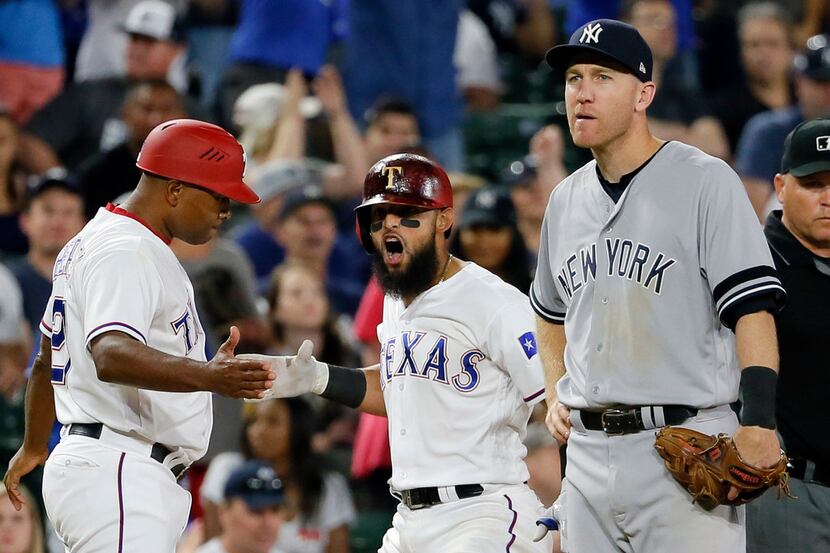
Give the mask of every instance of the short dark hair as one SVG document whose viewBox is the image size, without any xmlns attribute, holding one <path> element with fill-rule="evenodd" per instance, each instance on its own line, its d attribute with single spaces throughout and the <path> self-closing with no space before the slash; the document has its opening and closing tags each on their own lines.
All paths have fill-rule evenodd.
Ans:
<svg viewBox="0 0 830 553">
<path fill-rule="evenodd" d="M 364 119 L 368 126 L 374 125 L 381 116 L 391 113 L 409 116 L 418 119 L 411 105 L 403 99 L 395 96 L 386 95 L 378 98 L 364 114 Z"/>
</svg>

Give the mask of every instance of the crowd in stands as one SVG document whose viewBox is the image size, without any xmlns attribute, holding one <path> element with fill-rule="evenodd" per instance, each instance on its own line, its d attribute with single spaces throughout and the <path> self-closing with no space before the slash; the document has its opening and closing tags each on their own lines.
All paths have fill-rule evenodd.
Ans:
<svg viewBox="0 0 830 553">
<path fill-rule="evenodd" d="M 0 0 L 0 473 L 18 448 L 23 435 L 23 393 L 51 283 L 52 266 L 63 245 L 107 202 L 117 203 L 138 183 L 137 155 L 147 134 L 162 121 L 187 117 L 220 123 L 236 135 L 247 153 L 247 182 L 263 200 L 258 205 L 233 207 L 233 218 L 221 235 L 205 245 L 170 244 L 193 283 L 210 356 L 227 337 L 231 323 L 242 330 L 238 353 L 293 354 L 305 338 L 313 339 L 319 360 L 346 366 L 376 364 L 379 351 L 375 329 L 381 318 L 382 294 L 354 230 L 353 208 L 360 202 L 364 175 L 377 160 L 396 152 L 420 153 L 438 161 L 450 172 L 457 215 L 451 253 L 481 265 L 526 293 L 530 286 L 547 198 L 556 185 L 591 156 L 571 143 L 564 114 L 562 85 L 543 62 L 545 52 L 586 21 L 600 17 L 624 19 L 636 27 L 652 48 L 657 96 L 648 113 L 656 137 L 689 143 L 731 164 L 741 177 L 761 222 L 775 205 L 774 182 L 786 135 L 801 121 L 830 115 L 830 1 L 817 0 L 279 0 Z M 277 553 L 375 551 L 396 506 L 384 484 L 390 473 L 385 420 L 336 407 L 317 397 L 270 401 L 254 405 L 217 397 L 210 451 L 184 482 L 194 495 L 193 519 L 180 551 L 230 551 L 235 540 L 248 540 L 246 548 Z M 22 514 L 13 514 L 0 486 L 0 531 L 11 518 L 23 552 L 59 551 L 36 498 Z M 531 425 L 528 440 L 531 485 L 548 506 L 559 492 L 545 475 L 558 460 L 555 445 L 542 426 Z M 34 498 L 40 494 L 37 471 L 24 480 Z M 252 477 L 262 479 L 264 488 L 249 489 Z"/>
</svg>

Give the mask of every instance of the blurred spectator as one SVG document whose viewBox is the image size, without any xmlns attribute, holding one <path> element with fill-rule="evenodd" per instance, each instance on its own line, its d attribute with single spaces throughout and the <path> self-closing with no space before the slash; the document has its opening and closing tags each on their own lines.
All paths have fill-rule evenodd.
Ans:
<svg viewBox="0 0 830 553">
<path fill-rule="evenodd" d="M 516 225 L 516 212 L 508 193 L 491 188 L 483 188 L 476 191 L 467 199 L 461 216 L 457 221 L 458 231 L 452 236 L 449 246 L 450 252 L 460 258 L 471 261 L 495 274 L 524 293 L 528 293 L 531 281 L 531 268 L 528 252 L 521 235 Z"/>
<path fill-rule="evenodd" d="M 791 107 L 759 113 L 748 121 L 740 138 L 735 163 L 735 169 L 741 177 L 753 206 L 762 222 L 771 210 L 779 207 L 773 192 L 773 178 L 778 171 L 785 138 L 799 123 L 807 119 L 826 117 L 830 112 L 830 35 L 816 35 L 808 40 L 803 50 L 795 56 L 794 63 L 797 104 Z"/>
<path fill-rule="evenodd" d="M 265 349 L 266 353 L 274 355 L 294 354 L 306 338 L 312 340 L 316 349 L 316 357 L 322 361 L 340 366 L 353 366 L 359 362 L 359 357 L 346 336 L 351 331 L 347 326 L 348 322 L 338 318 L 330 303 L 329 295 L 319 274 L 301 262 L 286 261 L 274 270 L 265 296 L 268 302 L 268 318 L 271 329 L 271 342 Z M 358 416 L 357 412 L 332 402 L 321 402 L 317 405 L 321 420 L 321 429 L 325 427 L 325 432 L 319 434 L 315 446 L 320 451 L 342 446 L 350 447 L 353 443 Z"/>
<path fill-rule="evenodd" d="M 296 160 L 304 157 L 306 140 L 304 120 L 316 116 L 321 110 L 320 101 L 313 97 L 307 97 L 307 86 L 301 73 L 295 69 L 288 72 L 285 85 L 274 83 L 266 83 L 254 85 L 244 91 L 237 99 L 233 108 L 233 122 L 240 131 L 240 141 L 248 156 L 249 170 L 256 171 L 259 166 L 273 160 Z"/>
<path fill-rule="evenodd" d="M 184 62 L 185 45 L 175 10 L 168 4 L 159 0 L 143 0 L 130 11 L 124 29 L 129 35 L 125 52 L 126 76 L 88 80 L 69 87 L 45 106 L 33 117 L 21 139 L 21 163 L 33 172 L 39 173 L 59 164 L 74 170 L 86 159 L 100 150 L 105 150 L 123 141 L 126 136 L 125 125 L 119 118 L 124 99 L 132 81 L 138 79 L 165 79 L 178 89 L 184 84 L 170 78 Z M 202 118 L 194 101 L 186 102 L 188 113 Z"/>
<path fill-rule="evenodd" d="M 164 121 L 187 117 L 182 98 L 172 85 L 162 80 L 141 80 L 130 86 L 121 109 L 121 117 L 126 130 L 126 136 L 124 140 L 111 148 L 96 153 L 78 168 L 79 181 L 84 199 L 87 219 L 91 219 L 99 209 L 123 194 L 133 190 L 142 174 L 135 164 L 144 140 L 151 130 Z"/>
<path fill-rule="evenodd" d="M 797 26 L 795 32 L 795 37 L 798 45 L 806 42 L 808 38 L 817 34 L 826 34 L 830 29 L 830 5 L 824 0 L 802 0 L 803 8 L 803 17 Z"/>
<path fill-rule="evenodd" d="M 128 38 L 124 31 L 128 17 L 135 6 L 146 0 L 84 0 L 87 17 L 87 27 L 79 46 L 75 64 L 74 82 L 124 76 L 126 71 L 125 56 Z M 179 12 L 188 0 L 163 0 Z"/>
<path fill-rule="evenodd" d="M 678 49 L 677 26 L 677 15 L 670 0 L 626 0 L 622 3 L 620 18 L 635 26 L 649 46 L 653 56 L 652 80 L 657 84 L 657 93 L 649 109 L 649 125 L 654 135 L 665 140 L 677 140 L 697 147 L 710 154 L 727 160 L 730 154 L 727 141 L 721 124 L 711 113 L 697 86 L 692 86 L 680 76 L 667 73 L 668 64 L 675 58 Z"/>
<path fill-rule="evenodd" d="M 384 490 L 388 488 L 387 480 L 391 477 L 391 459 L 389 445 L 387 418 L 361 412 L 354 442 L 351 469 L 352 477 L 365 480 L 371 495 L 381 500 L 385 497 Z M 378 363 L 380 356 L 380 346 L 377 335 L 377 327 L 382 321 L 384 294 L 374 274 L 365 290 L 355 317 L 353 328 L 357 339 L 362 346 L 361 353 L 361 366 L 371 366 Z"/>
<path fill-rule="evenodd" d="M 61 23 L 57 2 L 42 0 L 17 0 L 0 2 L 0 28 L 3 34 L 0 44 L 0 104 L 9 110 L 15 122 L 21 125 L 25 124 L 35 112 L 61 91 L 64 79 L 64 54 Z"/>
<path fill-rule="evenodd" d="M 561 128 L 550 125 L 544 127 L 535 133 L 530 142 L 530 154 L 523 159 L 512 162 L 502 173 L 502 182 L 510 189 L 510 195 L 517 212 L 517 225 L 532 256 L 531 264 L 535 267 L 535 259 L 538 252 L 542 221 L 551 191 L 569 174 L 563 162 L 565 148 Z"/>
<path fill-rule="evenodd" d="M 6 266 L 0 264 L 0 317 L 0 395 L 9 400 L 14 400 L 22 388 L 27 359 L 30 349 L 30 337 L 23 313 L 23 304 L 21 291 L 13 275 Z M 15 441 L 19 437 L 21 442 L 9 448 L 8 453 L 13 454 L 22 441 L 22 434 L 18 437 L 16 433 L 4 434 L 3 439 Z M 11 454 L 4 461 L 3 466 L 9 461 Z M 3 444 L 5 446 L 14 444 Z"/>
<path fill-rule="evenodd" d="M 228 52 L 233 34 L 238 23 L 239 0 L 189 0 L 186 18 L 189 48 L 188 69 L 198 78 L 199 94 L 203 107 L 212 111 L 216 108 L 220 81 L 227 65 Z"/>
<path fill-rule="evenodd" d="M 561 474 L 559 448 L 557 443 L 545 426 L 543 422 L 533 422 L 528 425 L 526 438 L 524 443 L 527 448 L 527 455 L 525 459 L 530 475 L 528 485 L 536 494 L 543 505 L 549 507 L 559 495 L 561 483 Z"/>
<path fill-rule="evenodd" d="M 283 484 L 272 467 L 263 462 L 252 460 L 246 462 L 231 472 L 224 487 L 224 498 L 218 509 L 218 517 L 221 527 L 221 533 L 197 549 L 195 553 L 271 553 L 282 527 L 286 500 L 284 496 Z"/>
<path fill-rule="evenodd" d="M 304 340 L 309 339 L 313 341 L 317 350 L 316 357 L 324 362 L 331 363 L 341 366 L 355 365 L 358 361 L 356 353 L 352 350 L 338 326 L 337 315 L 331 308 L 323 281 L 318 273 L 301 262 L 286 261 L 274 270 L 266 295 L 269 321 L 271 327 L 272 341 L 264 352 L 270 355 L 283 355 L 296 352 Z"/>
<path fill-rule="evenodd" d="M 272 270 L 284 260 L 295 259 L 314 267 L 324 277 L 332 304 L 339 313 L 353 315 L 369 275 L 369 261 L 350 229 L 349 235 L 338 235 L 336 225 L 336 205 L 323 194 L 319 182 L 322 177 L 310 170 L 307 162 L 274 161 L 260 171 L 252 185 L 263 202 L 250 208 L 255 219 L 235 229 L 234 239 L 245 251 L 253 265 L 258 282 L 258 291 L 263 292 L 267 288 Z"/>
<path fill-rule="evenodd" d="M 227 338 L 231 324 L 240 328 L 241 337 L 235 351 L 242 353 L 262 350 L 267 342 L 267 327 L 256 306 L 256 282 L 253 269 L 243 250 L 232 240 L 215 237 L 204 244 L 192 245 L 179 240 L 173 240 L 170 245 L 192 282 L 200 319 L 206 332 L 208 352 L 214 352 Z"/>
<path fill-rule="evenodd" d="M 288 193 L 279 212 L 275 238 L 284 249 L 286 261 L 298 261 L 308 266 L 325 280 L 326 289 L 333 306 L 338 312 L 352 316 L 356 310 L 368 277 L 361 269 L 359 262 L 366 262 L 366 256 L 359 253 L 356 246 L 353 260 L 332 255 L 337 235 L 336 219 L 337 215 L 336 205 L 322 193 L 322 188 L 315 186 L 307 186 Z"/>
<path fill-rule="evenodd" d="M 67 242 L 83 228 L 85 222 L 82 198 L 77 184 L 64 170 L 56 168 L 39 177 L 31 177 L 20 218 L 20 225 L 29 242 L 29 250 L 25 257 L 10 263 L 9 267 L 16 278 L 22 293 L 24 314 L 33 336 L 40 336 L 39 328 L 52 288 L 53 268 L 58 255 Z"/>
<path fill-rule="evenodd" d="M 469 195 L 486 185 L 486 180 L 479 176 L 466 173 L 456 173 L 447 174 L 451 182 L 453 197 L 453 204 L 456 214 L 456 219 L 460 218 L 463 212 L 464 205 Z M 457 231 L 454 227 L 453 232 Z"/>
<path fill-rule="evenodd" d="M 441 0 L 353 0 L 350 7 L 350 30 L 344 74 L 351 113 L 356 117 L 363 113 L 381 96 L 391 94 L 407 100 L 417 115 L 424 144 L 448 171 L 463 170 L 463 144 L 460 126 L 463 110 L 462 96 L 457 86 L 453 56 L 457 32 L 460 3 Z M 390 22 L 404 22 L 407 24 L 390 24 Z"/>
<path fill-rule="evenodd" d="M 201 494 L 205 516 L 205 532 L 208 539 L 218 534 L 220 522 L 217 517 L 217 509 L 223 500 L 223 491 L 229 473 L 246 459 L 255 458 L 268 462 L 280 475 L 285 491 L 284 522 L 280 531 L 276 549 L 282 553 L 344 553 L 348 552 L 349 524 L 355 519 L 355 511 L 347 483 L 343 476 L 322 470 L 320 458 L 311 450 L 312 435 L 315 431 L 316 417 L 308 402 L 302 398 L 286 398 L 245 405 L 245 430 L 243 440 L 243 454 L 227 453 L 217 456 L 210 465 L 201 489 Z"/>
<path fill-rule="evenodd" d="M 308 77 L 315 75 L 329 56 L 330 49 L 341 41 L 347 33 L 348 0 L 333 0 L 325 2 L 310 2 L 306 0 L 285 0 L 278 2 L 267 0 L 241 0 L 239 4 L 239 23 L 231 42 L 228 58 L 229 65 L 222 79 L 220 87 L 220 110 L 223 121 L 230 121 L 231 109 L 239 95 L 252 85 L 270 82 L 284 83 L 289 68 L 298 68 Z"/>
<path fill-rule="evenodd" d="M 0 263 L 0 333 L 0 473 L 5 473 L 11 459 L 23 443 L 24 429 L 24 386 L 25 370 L 31 347 L 30 337 L 23 313 L 22 298 L 17 282 L 12 274 L 4 265 Z M 34 472 L 27 475 L 22 481 L 40 497 L 42 471 L 39 467 Z M 0 496 L 0 502 L 10 507 L 8 499 Z M 29 506 L 42 505 L 42 501 L 30 502 Z M 5 492 L 5 487 L 0 486 L 0 492 Z"/>
<path fill-rule="evenodd" d="M 577 29 L 589 21 L 602 18 L 617 18 L 623 10 L 622 6 L 625 0 L 569 0 L 564 25 L 565 32 L 568 37 Z M 693 14 L 693 6 L 696 0 L 671 0 L 674 11 L 678 17 L 677 23 L 678 47 L 680 51 L 686 51 L 694 48 L 695 34 Z"/>
<path fill-rule="evenodd" d="M 556 24 L 551 9 L 549 0 L 467 0 L 467 7 L 486 25 L 499 53 L 507 52 L 521 54 L 541 60 L 544 55 L 556 42 Z"/>
<path fill-rule="evenodd" d="M 0 552 L 5 553 L 46 553 L 44 546 L 44 534 L 40 514 L 35 507 L 37 503 L 27 489 L 21 484 L 20 490 L 25 500 L 22 510 L 17 512 L 8 497 L 8 493 L 5 486 L 0 486 Z"/>
<path fill-rule="evenodd" d="M 25 175 L 16 161 L 16 156 L 18 149 L 18 129 L 8 112 L 0 108 L 0 256 L 25 254 L 28 248 L 26 237 L 19 228 L 18 219 L 25 189 Z"/>
<path fill-rule="evenodd" d="M 713 112 L 723 125 L 732 153 L 737 151 L 738 140 L 745 125 L 752 116 L 763 111 L 788 107 L 794 100 L 790 75 L 794 52 L 791 41 L 791 25 L 788 14 L 775 2 L 750 2 L 738 12 L 738 32 L 743 79 L 736 84 L 725 87 L 712 100 Z"/>
<path fill-rule="evenodd" d="M 464 96 L 467 107 L 474 111 L 486 111 L 494 109 L 498 106 L 503 87 L 500 79 L 497 55 L 495 45 L 486 27 L 476 15 L 469 10 L 463 10 L 459 16 L 459 25 L 453 59 L 457 70 L 456 77 L 459 86 Z"/>
</svg>

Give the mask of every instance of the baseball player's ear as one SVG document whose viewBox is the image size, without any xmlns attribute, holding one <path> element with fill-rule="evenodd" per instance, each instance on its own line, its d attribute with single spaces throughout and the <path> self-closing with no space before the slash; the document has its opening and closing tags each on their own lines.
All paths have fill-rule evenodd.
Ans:
<svg viewBox="0 0 830 553">
<path fill-rule="evenodd" d="M 445 231 L 450 228 L 453 224 L 455 219 L 455 213 L 454 208 L 450 207 L 444 209 L 439 212 L 437 222 L 437 226 L 439 231 Z"/>
<path fill-rule="evenodd" d="M 645 111 L 651 104 L 654 98 L 656 90 L 656 85 L 650 81 L 640 85 L 640 89 L 636 107 L 636 111 Z"/>
<path fill-rule="evenodd" d="M 167 186 L 167 196 L 170 203 L 174 206 L 178 204 L 180 196 L 183 192 L 184 186 L 181 182 L 174 180 L 168 180 L 166 184 Z"/>
<path fill-rule="evenodd" d="M 774 188 L 776 196 L 779 202 L 783 204 L 783 190 L 786 183 L 785 180 L 785 174 L 777 173 L 774 178 Z"/>
</svg>

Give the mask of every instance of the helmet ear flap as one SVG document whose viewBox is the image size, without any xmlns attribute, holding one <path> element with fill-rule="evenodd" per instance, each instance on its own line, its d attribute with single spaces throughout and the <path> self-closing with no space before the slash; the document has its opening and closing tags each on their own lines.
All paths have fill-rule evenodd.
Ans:
<svg viewBox="0 0 830 553">
<path fill-rule="evenodd" d="M 369 210 L 365 208 L 361 209 L 359 207 L 356 211 L 355 224 L 355 229 L 358 240 L 367 253 L 374 253 L 375 250 L 369 230 L 368 212 Z"/>
</svg>

